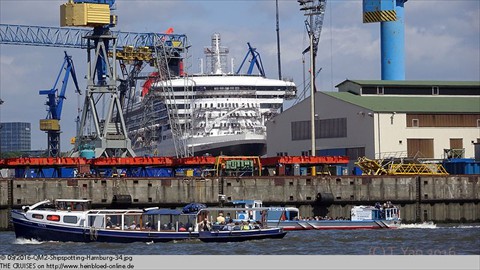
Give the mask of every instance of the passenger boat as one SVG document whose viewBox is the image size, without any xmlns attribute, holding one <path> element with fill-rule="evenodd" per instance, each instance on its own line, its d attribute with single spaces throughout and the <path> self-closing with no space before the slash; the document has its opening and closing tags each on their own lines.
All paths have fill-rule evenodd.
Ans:
<svg viewBox="0 0 480 270">
<path fill-rule="evenodd" d="M 350 210 L 351 215 L 349 219 L 318 217 L 302 218 L 299 213 L 299 209 L 294 207 L 270 207 L 267 216 L 267 222 L 268 226 L 279 227 L 287 231 L 292 230 L 344 230 L 367 229 L 395 229 L 399 228 L 401 224 L 400 209 L 389 202 L 382 205 L 378 203 L 374 206 L 355 206 Z M 233 202 L 234 205 L 246 209 L 257 207 L 262 207 L 262 201 L 258 200 L 239 200 Z M 259 213 L 256 211 L 248 210 L 244 213 L 240 213 L 239 219 L 255 220 L 259 218 Z"/>
<path fill-rule="evenodd" d="M 118 242 L 122 243 L 139 242 L 166 242 L 176 240 L 198 239 L 198 231 L 195 231 L 196 225 L 196 213 L 184 213 L 178 210 L 153 208 L 145 209 L 122 210 L 100 209 L 101 210 L 91 209 L 91 200 L 58 199 L 53 203 L 48 200 L 42 201 L 31 206 L 24 206 L 22 210 L 11 210 L 11 216 L 17 238 L 32 239 L 41 241 L 88 242 Z"/>
<path fill-rule="evenodd" d="M 248 209 L 234 208 L 206 208 L 200 210 L 198 214 L 200 218 L 204 219 L 203 224 L 199 222 L 199 239 L 203 242 L 239 242 L 252 240 L 271 239 L 282 239 L 287 233 L 281 228 L 268 226 L 266 220 L 268 208 L 252 208 L 251 211 L 256 211 L 260 213 L 259 220 L 251 223 L 249 221 L 236 219 L 230 217 L 230 212 L 234 212 L 234 216 L 238 216 L 237 212 L 243 212 Z M 218 219 L 214 220 L 212 213 L 216 213 L 221 216 L 228 211 L 225 221 L 219 222 Z M 206 224 L 212 224 L 209 226 Z"/>
</svg>

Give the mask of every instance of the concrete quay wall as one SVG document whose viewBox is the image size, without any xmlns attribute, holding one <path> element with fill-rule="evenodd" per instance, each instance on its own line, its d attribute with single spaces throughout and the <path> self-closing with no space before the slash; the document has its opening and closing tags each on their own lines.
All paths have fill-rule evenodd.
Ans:
<svg viewBox="0 0 480 270">
<path fill-rule="evenodd" d="M 350 217 L 350 207 L 357 205 L 372 205 L 376 202 L 391 201 L 401 207 L 402 218 L 407 222 L 423 221 L 450 222 L 469 222 L 480 221 L 480 175 L 463 175 L 457 176 L 328 176 L 240 177 L 225 177 L 205 179 L 197 178 L 76 178 L 65 179 L 31 178 L 0 179 L 0 228 L 6 228 L 8 224 L 8 209 L 19 208 L 23 205 L 30 205 L 45 199 L 70 198 L 91 199 L 95 207 L 110 207 L 115 194 L 130 194 L 135 207 L 158 206 L 162 207 L 183 206 L 190 202 L 200 202 L 209 205 L 218 205 L 232 200 L 245 199 L 260 199 L 267 205 L 295 206 L 300 208 L 302 216 L 327 215 L 331 217 Z"/>
</svg>

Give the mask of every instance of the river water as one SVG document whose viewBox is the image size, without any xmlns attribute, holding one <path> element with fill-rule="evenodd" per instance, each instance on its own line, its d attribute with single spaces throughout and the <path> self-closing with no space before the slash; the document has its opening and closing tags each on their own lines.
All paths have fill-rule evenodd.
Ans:
<svg viewBox="0 0 480 270">
<path fill-rule="evenodd" d="M 128 244 L 53 242 L 40 242 L 20 239 L 16 239 L 13 232 L 0 232 L 0 254 L 68 254 L 72 255 L 99 254 L 160 255 L 373 255 L 480 255 L 480 225 L 464 224 L 437 225 L 431 224 L 422 224 L 404 225 L 398 230 L 359 230 L 293 231 L 288 233 L 284 239 L 270 239 L 236 243 L 203 243 L 197 240 L 193 241 L 162 243 L 138 243 Z"/>
</svg>

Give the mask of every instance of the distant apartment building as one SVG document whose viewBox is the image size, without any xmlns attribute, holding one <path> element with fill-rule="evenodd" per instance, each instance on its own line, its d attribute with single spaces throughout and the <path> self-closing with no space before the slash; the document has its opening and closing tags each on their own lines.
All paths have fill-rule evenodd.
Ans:
<svg viewBox="0 0 480 270">
<path fill-rule="evenodd" d="M 1 152 L 22 152 L 31 150 L 31 123 L 21 122 L 2 122 L 0 125 L 0 148 Z"/>
</svg>

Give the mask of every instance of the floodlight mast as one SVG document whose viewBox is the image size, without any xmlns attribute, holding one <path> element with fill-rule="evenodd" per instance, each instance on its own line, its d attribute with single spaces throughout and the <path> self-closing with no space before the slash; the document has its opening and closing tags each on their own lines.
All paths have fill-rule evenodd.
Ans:
<svg viewBox="0 0 480 270">
<path fill-rule="evenodd" d="M 308 17 L 305 21 L 306 28 L 309 36 L 309 48 L 304 51 L 310 50 L 310 89 L 311 97 L 310 95 L 311 117 L 311 151 L 310 155 L 315 157 L 316 153 L 316 145 L 315 122 L 315 75 L 316 75 L 315 68 L 315 61 L 317 53 L 318 48 L 318 44 L 323 23 L 323 19 L 325 11 L 326 5 L 326 0 L 300 0 L 296 1 L 301 5 L 300 11 L 304 11 L 304 15 Z"/>
</svg>

